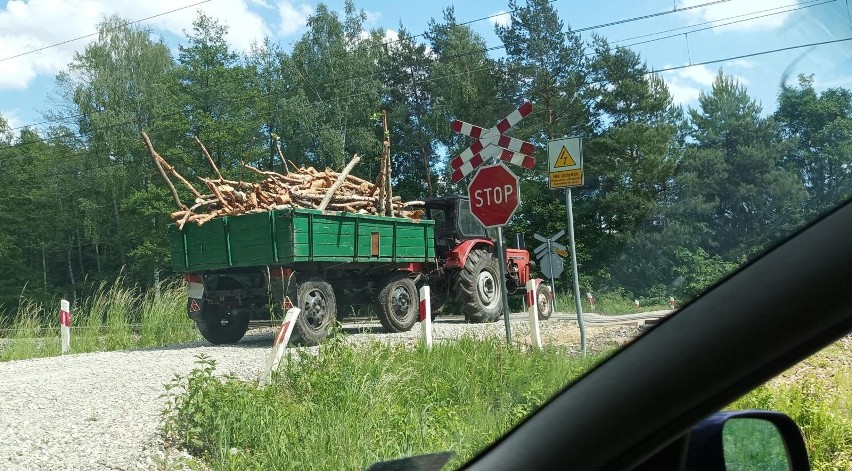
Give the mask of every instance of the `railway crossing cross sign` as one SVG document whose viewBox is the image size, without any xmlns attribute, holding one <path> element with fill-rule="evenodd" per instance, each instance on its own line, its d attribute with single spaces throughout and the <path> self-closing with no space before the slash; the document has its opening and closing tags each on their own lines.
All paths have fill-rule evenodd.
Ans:
<svg viewBox="0 0 852 471">
<path fill-rule="evenodd" d="M 521 202 L 518 178 L 507 168 L 501 163 L 480 168 L 469 185 L 468 189 L 471 212 L 486 228 L 504 226 L 516 211 Z"/>
<path fill-rule="evenodd" d="M 542 244 L 535 248 L 534 253 L 539 261 L 542 273 L 550 278 L 552 286 L 554 279 L 560 277 L 564 269 L 564 264 L 561 257 L 567 254 L 566 246 L 555 241 L 565 234 L 564 229 L 549 238 L 546 238 L 538 234 L 534 234 L 534 238 L 542 242 Z"/>
<path fill-rule="evenodd" d="M 477 139 L 472 145 L 460 153 L 451 163 L 453 168 L 452 181 L 458 182 L 488 160 L 497 157 L 502 161 L 529 169 L 534 167 L 535 161 L 533 157 L 534 147 L 530 142 L 519 140 L 503 134 L 531 113 L 533 104 L 526 102 L 498 123 L 494 127 L 487 129 L 458 120 L 453 121 L 451 126 L 453 131 Z"/>
</svg>

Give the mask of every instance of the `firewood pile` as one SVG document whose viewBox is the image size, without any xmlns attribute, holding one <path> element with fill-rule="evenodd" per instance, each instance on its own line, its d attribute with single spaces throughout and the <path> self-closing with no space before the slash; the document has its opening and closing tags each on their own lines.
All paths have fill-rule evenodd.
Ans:
<svg viewBox="0 0 852 471">
<path fill-rule="evenodd" d="M 356 155 L 340 173 L 328 168 L 321 172 L 313 167 L 298 168 L 282 158 L 287 174 L 262 170 L 244 163 L 244 167 L 263 178 L 259 183 L 225 179 L 202 143 L 196 139 L 216 174 L 216 178 L 198 177 L 208 192 L 202 194 L 155 150 L 147 134 L 143 132 L 142 138 L 160 173 L 166 182 L 179 209 L 170 215 L 181 230 L 188 221 L 200 225 L 217 217 L 262 212 L 274 209 L 303 208 L 400 217 L 418 220 L 423 216 L 424 211 L 404 209 L 414 203 L 403 203 L 399 196 L 391 196 L 390 188 L 381 188 L 372 182 L 350 175 L 351 171 L 361 158 Z M 187 187 L 194 197 L 194 203 L 188 206 L 182 202 L 167 172 Z M 389 185 L 389 179 L 380 175 L 380 182 Z"/>
</svg>

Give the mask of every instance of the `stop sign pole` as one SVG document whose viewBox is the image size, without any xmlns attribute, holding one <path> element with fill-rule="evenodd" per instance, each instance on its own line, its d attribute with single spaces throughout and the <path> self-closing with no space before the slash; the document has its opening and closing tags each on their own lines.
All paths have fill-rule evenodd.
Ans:
<svg viewBox="0 0 852 471">
<path fill-rule="evenodd" d="M 480 167 L 468 187 L 469 200 L 472 214 L 487 228 L 497 227 L 497 245 L 502 311 L 506 333 L 507 341 L 511 345 L 512 340 L 508 306 L 508 298 L 506 282 L 506 268 L 505 251 L 502 228 L 509 220 L 520 205 L 521 200 L 518 178 L 502 164 Z"/>
</svg>

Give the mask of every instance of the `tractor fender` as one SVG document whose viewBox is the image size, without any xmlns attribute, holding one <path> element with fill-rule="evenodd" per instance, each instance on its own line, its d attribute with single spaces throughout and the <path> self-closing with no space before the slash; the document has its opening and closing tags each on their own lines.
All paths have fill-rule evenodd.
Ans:
<svg viewBox="0 0 852 471">
<path fill-rule="evenodd" d="M 490 240 L 484 239 L 471 239 L 464 241 L 451 251 L 447 253 L 446 260 L 444 267 L 447 268 L 460 268 L 464 267 L 468 256 L 471 251 L 479 247 L 493 247 L 494 243 Z"/>
</svg>

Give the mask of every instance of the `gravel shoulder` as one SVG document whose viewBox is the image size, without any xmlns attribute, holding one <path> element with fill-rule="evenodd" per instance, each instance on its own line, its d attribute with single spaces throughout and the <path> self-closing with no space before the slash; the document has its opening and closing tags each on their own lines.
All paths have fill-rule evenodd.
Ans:
<svg viewBox="0 0 852 471">
<path fill-rule="evenodd" d="M 173 469 L 184 458 L 172 451 L 165 453 L 158 433 L 160 414 L 164 405 L 163 386 L 177 374 L 184 375 L 192 370 L 196 355 L 203 354 L 215 360 L 218 374 L 230 373 L 247 380 L 257 379 L 265 362 L 273 336 L 271 328 L 252 332 L 235 346 L 214 346 L 201 342 L 167 348 L 94 353 L 0 363 L 0 435 L 0 470 L 88 470 Z M 589 351 L 605 351 L 628 342 L 643 331 L 640 327 L 622 324 L 610 326 L 594 324 L 586 326 Z M 484 337 L 504 335 L 504 322 L 474 325 L 450 321 L 434 323 L 434 340 L 439 342 L 464 336 Z M 418 341 L 419 325 L 409 332 L 396 334 L 382 334 L 378 323 L 347 324 L 348 341 L 352 343 L 383 341 L 413 344 Z M 576 322 L 552 319 L 540 325 L 544 344 L 565 346 L 569 351 L 580 351 L 580 337 Z M 521 320 L 512 320 L 514 342 L 529 344 L 529 325 Z"/>
</svg>

